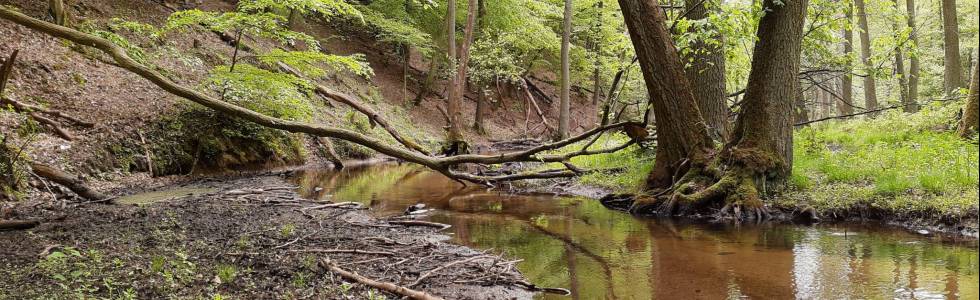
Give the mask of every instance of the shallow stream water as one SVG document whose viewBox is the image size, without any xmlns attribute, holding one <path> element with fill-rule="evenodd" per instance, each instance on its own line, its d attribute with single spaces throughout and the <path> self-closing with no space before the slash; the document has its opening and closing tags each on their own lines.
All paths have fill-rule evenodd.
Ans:
<svg viewBox="0 0 980 300">
<path fill-rule="evenodd" d="M 976 241 L 951 243 L 909 233 L 900 229 L 854 225 L 722 225 L 688 224 L 635 217 L 607 209 L 593 199 L 544 195 L 516 195 L 492 191 L 476 186 L 465 187 L 440 175 L 415 166 L 391 164 L 371 166 L 340 171 L 310 170 L 297 173 L 291 180 L 300 186 L 300 193 L 306 197 L 328 200 L 362 202 L 380 216 L 400 215 L 409 206 L 422 202 L 434 210 L 428 220 L 454 225 L 447 232 L 460 244 L 501 253 L 523 260 L 517 267 L 534 283 L 543 286 L 567 288 L 572 291 L 571 299 L 902 299 L 978 299 L 978 253 Z M 541 294 L 541 298 L 569 299 L 559 296 Z"/>
</svg>

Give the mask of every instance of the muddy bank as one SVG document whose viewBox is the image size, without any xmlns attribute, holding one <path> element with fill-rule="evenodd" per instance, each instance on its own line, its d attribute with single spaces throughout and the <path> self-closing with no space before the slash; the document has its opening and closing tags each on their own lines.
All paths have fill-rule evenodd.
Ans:
<svg viewBox="0 0 980 300">
<path fill-rule="evenodd" d="M 67 298 L 79 295 L 110 298 L 213 298 L 217 295 L 238 299 L 280 298 L 302 298 L 325 299 L 401 297 L 346 280 L 326 263 L 377 281 L 393 283 L 450 299 L 495 299 L 530 298 L 533 294 L 524 285 L 524 278 L 514 267 L 516 261 L 446 242 L 450 237 L 431 227 L 398 225 L 395 221 L 376 219 L 357 206 L 328 207 L 326 201 L 315 202 L 298 198 L 294 187 L 278 176 L 200 181 L 184 184 L 171 191 L 118 199 L 126 204 L 107 205 L 93 204 L 53 208 L 41 205 L 17 207 L 8 214 L 19 219 L 44 219 L 44 224 L 29 230 L 0 232 L 0 299 Z"/>
</svg>

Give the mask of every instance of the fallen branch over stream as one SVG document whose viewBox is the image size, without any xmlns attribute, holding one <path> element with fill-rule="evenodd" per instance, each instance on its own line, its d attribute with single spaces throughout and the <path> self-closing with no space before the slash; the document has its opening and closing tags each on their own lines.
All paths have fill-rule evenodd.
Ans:
<svg viewBox="0 0 980 300">
<path fill-rule="evenodd" d="M 488 177 L 454 172 L 451 168 L 464 164 L 500 164 L 510 162 L 565 162 L 573 157 L 593 153 L 589 151 L 580 151 L 565 155 L 541 153 L 561 148 L 613 130 L 618 130 L 631 123 L 625 122 L 597 127 L 578 136 L 532 148 L 527 150 L 495 155 L 462 155 L 447 157 L 435 157 L 398 145 L 390 145 L 376 138 L 346 129 L 281 119 L 273 117 L 232 104 L 175 82 L 153 69 L 129 57 L 126 50 L 105 39 L 70 28 L 42 21 L 23 14 L 8 7 L 0 7 L 0 17 L 31 29 L 37 31 L 82 45 L 96 48 L 110 56 L 116 65 L 140 76 L 168 92 L 209 108 L 224 115 L 238 118 L 266 127 L 296 133 L 303 133 L 316 136 L 340 139 L 366 147 L 383 154 L 430 168 L 458 181 L 464 180 L 480 184 L 489 185 L 497 181 L 516 180 L 528 178 L 549 178 L 566 177 L 571 174 L 580 174 L 573 169 L 566 172 L 545 172 L 535 175 L 507 177 Z"/>
</svg>

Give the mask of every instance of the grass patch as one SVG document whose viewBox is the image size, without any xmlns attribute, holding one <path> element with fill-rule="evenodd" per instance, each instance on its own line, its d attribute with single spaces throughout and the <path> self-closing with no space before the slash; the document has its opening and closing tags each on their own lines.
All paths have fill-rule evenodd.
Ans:
<svg viewBox="0 0 980 300">
<path fill-rule="evenodd" d="M 979 151 L 976 139 L 964 141 L 953 133 L 958 105 L 952 104 L 944 106 L 928 106 L 918 113 L 908 114 L 897 111 L 888 112 L 874 119 L 860 119 L 823 123 L 797 130 L 795 134 L 793 174 L 788 183 L 789 189 L 775 200 L 777 206 L 788 207 L 811 206 L 822 212 L 851 212 L 861 210 L 873 210 L 895 215 L 953 217 L 971 216 L 977 214 Z M 616 153 L 573 158 L 572 163 L 586 169 L 612 169 L 616 171 L 587 174 L 577 179 L 578 183 L 628 192 L 639 190 L 653 165 L 653 151 L 633 146 Z M 624 135 L 611 135 L 601 139 L 592 149 L 611 147 L 628 140 Z M 555 151 L 557 153 L 579 150 L 584 144 L 580 143 Z M 561 164 L 549 164 L 540 168 L 560 168 Z"/>
<path fill-rule="evenodd" d="M 798 130 L 794 144 L 794 174 L 790 181 L 793 188 L 785 204 L 810 205 L 820 210 L 876 209 L 894 213 L 928 213 L 948 216 L 975 213 L 977 205 L 978 173 L 978 148 L 976 140 L 962 140 L 951 131 L 957 107 L 929 106 L 919 113 L 910 114 L 894 111 L 875 118 L 824 123 Z"/>
</svg>

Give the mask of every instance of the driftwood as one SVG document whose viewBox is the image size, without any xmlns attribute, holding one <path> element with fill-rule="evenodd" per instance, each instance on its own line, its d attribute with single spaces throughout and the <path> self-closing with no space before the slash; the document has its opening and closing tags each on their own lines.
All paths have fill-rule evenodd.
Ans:
<svg viewBox="0 0 980 300">
<path fill-rule="evenodd" d="M 451 225 L 447 224 L 433 222 L 413 220 L 392 220 L 387 222 L 392 225 L 411 226 L 417 226 L 439 228 L 437 229 L 443 230 L 452 227 Z"/>
<path fill-rule="evenodd" d="M 0 231 L 15 230 L 22 230 L 34 228 L 40 224 L 40 221 L 34 220 L 0 220 Z"/>
<path fill-rule="evenodd" d="M 320 267 L 340 275 L 340 276 L 358 283 L 413 299 L 420 300 L 442 300 L 443 298 L 429 294 L 425 292 L 415 290 L 402 286 L 386 282 L 380 282 L 366 277 L 353 272 L 348 271 L 341 268 L 329 258 L 322 258 L 319 262 Z"/>
<path fill-rule="evenodd" d="M 91 201 L 103 200 L 109 197 L 86 186 L 82 180 L 74 176 L 67 174 L 62 171 L 47 165 L 35 162 L 30 163 L 33 172 L 39 176 L 66 187 L 77 194 L 81 197 Z"/>
</svg>

